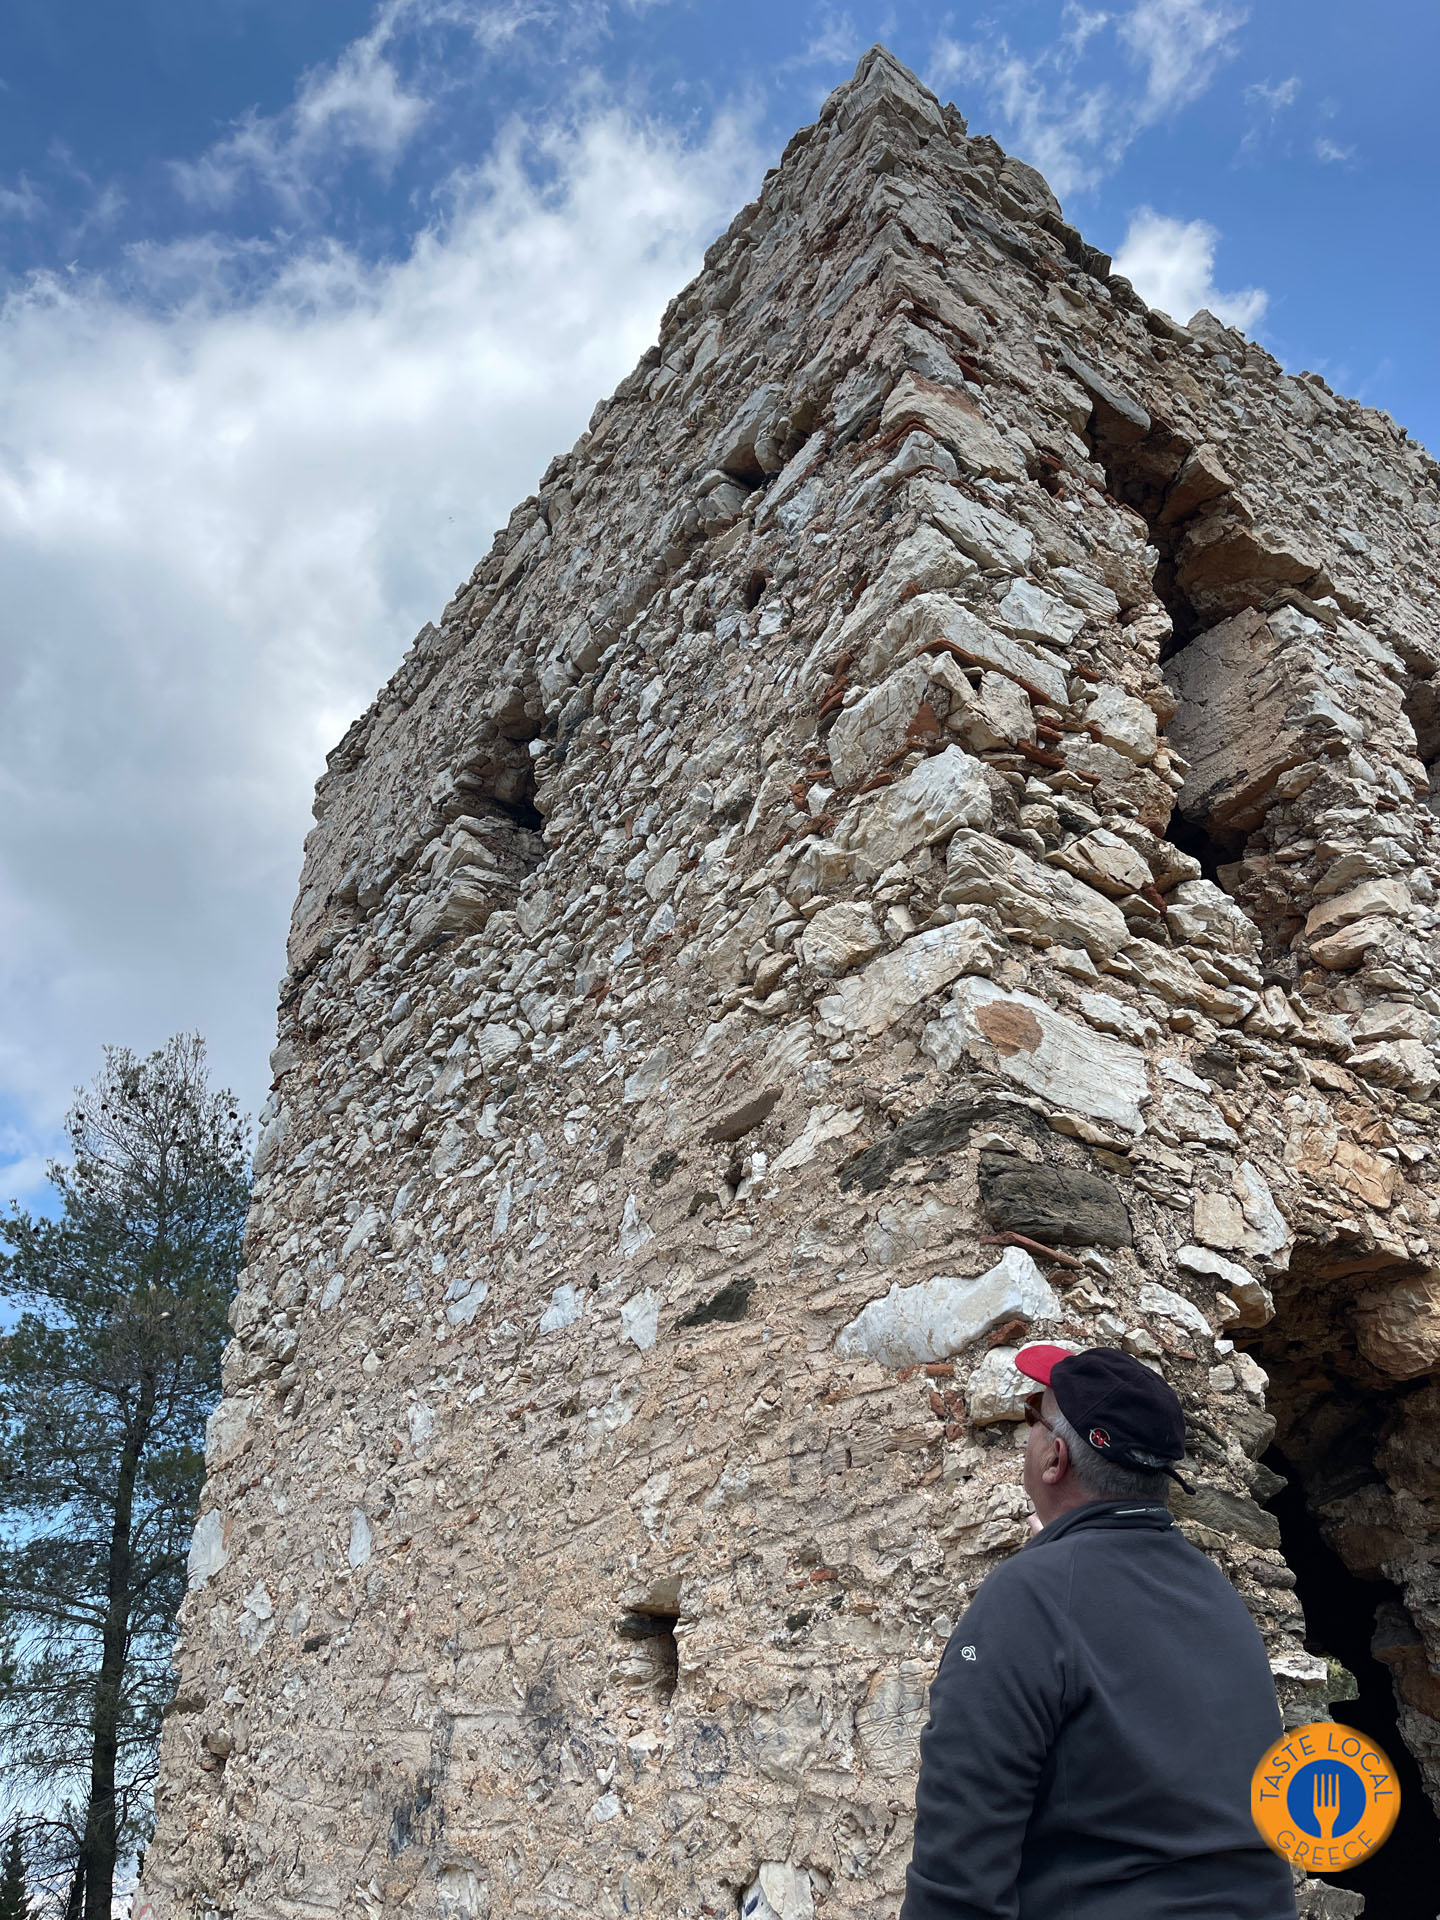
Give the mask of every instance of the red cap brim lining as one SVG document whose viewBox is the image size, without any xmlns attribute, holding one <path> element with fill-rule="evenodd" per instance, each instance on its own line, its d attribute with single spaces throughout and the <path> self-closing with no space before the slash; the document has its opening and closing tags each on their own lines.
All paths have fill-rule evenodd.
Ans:
<svg viewBox="0 0 1440 1920">
<path fill-rule="evenodd" d="M 1073 1357 L 1073 1350 L 1048 1343 L 1032 1343 L 1022 1347 L 1017 1351 L 1014 1364 L 1023 1373 L 1044 1385 L 1049 1385 L 1053 1368 L 1058 1362 Z"/>
</svg>

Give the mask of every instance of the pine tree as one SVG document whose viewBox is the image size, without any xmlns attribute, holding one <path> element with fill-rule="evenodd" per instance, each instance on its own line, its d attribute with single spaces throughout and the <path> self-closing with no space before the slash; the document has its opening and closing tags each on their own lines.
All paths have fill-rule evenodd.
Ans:
<svg viewBox="0 0 1440 1920">
<path fill-rule="evenodd" d="M 25 1878 L 25 1869 L 20 1830 L 18 1824 L 11 1828 L 0 1873 L 0 1920 L 29 1920 L 30 1911 Z"/>
<path fill-rule="evenodd" d="M 21 1313 L 0 1353 L 0 1605 L 8 1656 L 0 1668 L 0 1742 L 15 1773 L 80 1835 L 74 1884 L 83 1884 L 83 1920 L 109 1920 L 119 1851 L 140 1837 L 191 1530 L 203 1475 L 203 1425 L 217 1394 L 225 1317 L 238 1269 L 247 1193 L 245 1127 L 230 1096 L 209 1091 L 203 1042 L 186 1035 L 145 1059 L 111 1048 L 94 1086 L 81 1092 L 69 1121 L 72 1161 L 49 1170 L 59 1201 L 57 1218 L 35 1218 L 16 1210 L 0 1222 L 0 1296 Z"/>
</svg>

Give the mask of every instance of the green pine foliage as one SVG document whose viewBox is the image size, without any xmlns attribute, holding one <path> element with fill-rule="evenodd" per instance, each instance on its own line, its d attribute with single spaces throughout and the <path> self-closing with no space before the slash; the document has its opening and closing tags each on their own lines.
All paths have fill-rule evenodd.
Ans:
<svg viewBox="0 0 1440 1920">
<path fill-rule="evenodd" d="M 116 1862 L 143 1834 L 162 1704 L 170 1691 L 168 1664 L 203 1471 L 203 1424 L 217 1397 L 226 1312 L 236 1283 L 248 1193 L 246 1128 L 230 1095 L 209 1090 L 203 1041 L 184 1035 L 145 1059 L 111 1048 L 94 1085 L 81 1091 L 69 1120 L 71 1161 L 49 1170 L 59 1204 L 55 1218 L 37 1218 L 13 1208 L 0 1228 L 0 1295 L 17 1318 L 0 1348 L 0 1738 L 8 1784 L 44 1810 L 47 1831 L 71 1834 L 71 1859 L 48 1862 L 83 1885 L 83 1920 L 109 1920 Z"/>
<path fill-rule="evenodd" d="M 24 1861 L 20 1829 L 18 1825 L 11 1828 L 0 1872 L 0 1920 L 30 1920 L 30 1905 L 27 1892 Z"/>
</svg>

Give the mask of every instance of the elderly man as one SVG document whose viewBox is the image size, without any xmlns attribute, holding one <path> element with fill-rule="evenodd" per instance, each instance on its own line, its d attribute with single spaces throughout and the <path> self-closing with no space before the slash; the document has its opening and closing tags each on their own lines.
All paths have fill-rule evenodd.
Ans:
<svg viewBox="0 0 1440 1920">
<path fill-rule="evenodd" d="M 1163 1501 L 1184 1449 L 1183 1410 L 1170 1387 L 1129 1355 L 1104 1347 L 1080 1353 L 1039 1344 L 1021 1348 L 1015 1363 L 1042 1388 L 1030 1396 L 1023 1482 L 1036 1514 L 1026 1546 L 987 1576 L 948 1644 L 931 1692 L 930 1719 L 922 1739 L 915 1839 L 902 1920 L 1295 1920 L 1291 1872 L 1262 1842 L 1250 1817 L 1252 1769 L 1282 1726 L 1262 1640 L 1244 1604 L 1220 1571 L 1179 1533 Z"/>
</svg>

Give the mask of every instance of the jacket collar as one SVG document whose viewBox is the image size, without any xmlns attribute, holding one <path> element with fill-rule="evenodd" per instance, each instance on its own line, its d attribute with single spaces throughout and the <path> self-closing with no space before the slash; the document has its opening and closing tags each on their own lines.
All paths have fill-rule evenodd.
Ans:
<svg viewBox="0 0 1440 1920">
<path fill-rule="evenodd" d="M 1047 1544 L 1070 1533 L 1086 1529 L 1164 1531 L 1174 1526 L 1173 1517 L 1163 1505 L 1131 1501 L 1096 1501 L 1071 1510 L 1052 1521 L 1025 1543 L 1026 1548 Z"/>
</svg>

